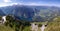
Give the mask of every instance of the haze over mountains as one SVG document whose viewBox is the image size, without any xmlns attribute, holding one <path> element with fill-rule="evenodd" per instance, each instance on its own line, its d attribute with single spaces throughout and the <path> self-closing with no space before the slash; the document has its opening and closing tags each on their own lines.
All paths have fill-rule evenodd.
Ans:
<svg viewBox="0 0 60 31">
<path fill-rule="evenodd" d="M 11 15 L 15 16 L 15 18 L 23 20 L 32 21 L 45 21 L 50 20 L 55 17 L 58 16 L 60 16 L 60 8 L 59 7 L 51 6 L 32 6 L 20 5 L 11 5 L 13 6 L 0 7 L 1 11 L 0 9 L 0 15 Z"/>
</svg>

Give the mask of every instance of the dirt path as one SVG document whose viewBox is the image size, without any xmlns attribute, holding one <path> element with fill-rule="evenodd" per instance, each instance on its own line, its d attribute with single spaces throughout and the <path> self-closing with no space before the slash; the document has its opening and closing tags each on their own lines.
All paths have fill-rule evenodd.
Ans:
<svg viewBox="0 0 60 31">
<path fill-rule="evenodd" d="M 31 29 L 32 31 L 36 31 L 41 30 L 39 31 L 44 31 L 45 27 L 46 28 L 44 24 L 41 24 L 43 25 L 39 28 L 37 27 L 39 26 L 34 23 L 31 24 Z"/>
<path fill-rule="evenodd" d="M 41 31 L 44 31 L 45 27 L 46 28 L 44 24 L 43 24 L 41 28 L 40 27 Z"/>
<path fill-rule="evenodd" d="M 32 23 L 31 26 L 32 29 L 30 30 L 34 31 L 38 31 L 38 25 L 35 25 L 35 23 Z"/>
</svg>

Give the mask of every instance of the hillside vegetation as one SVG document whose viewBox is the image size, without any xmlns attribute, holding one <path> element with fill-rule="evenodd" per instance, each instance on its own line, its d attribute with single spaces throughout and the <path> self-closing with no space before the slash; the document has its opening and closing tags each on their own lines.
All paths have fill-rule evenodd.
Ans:
<svg viewBox="0 0 60 31">
<path fill-rule="evenodd" d="M 44 30 L 47 31 L 60 31 L 60 16 L 59 16 L 55 18 L 54 18 L 52 22 L 48 22 L 48 25 L 46 29 Z"/>
<path fill-rule="evenodd" d="M 16 20 L 13 16 L 9 15 L 6 17 L 6 19 L 7 21 L 3 24 L 0 25 L 0 31 L 23 31 L 27 26 L 27 29 L 30 25 L 30 22 L 21 20 Z"/>
<path fill-rule="evenodd" d="M 7 16 L 7 18 L 6 16 L 7 22 L 4 23 L 6 24 L 1 24 L 0 27 L 0 31 L 31 31 L 31 26 L 30 28 L 31 24 L 32 23 L 40 24 L 39 26 L 40 26 L 41 28 L 42 24 L 47 24 L 46 29 L 45 27 L 45 31 L 60 31 L 60 16 L 58 16 L 52 19 L 54 20 L 50 22 L 45 23 L 47 22 L 32 22 L 31 23 L 26 21 L 22 20 L 16 20 L 12 17 L 11 16 Z M 38 31 L 41 31 L 39 28 Z"/>
<path fill-rule="evenodd" d="M 16 31 L 10 27 L 4 25 L 0 25 L 0 31 Z"/>
</svg>

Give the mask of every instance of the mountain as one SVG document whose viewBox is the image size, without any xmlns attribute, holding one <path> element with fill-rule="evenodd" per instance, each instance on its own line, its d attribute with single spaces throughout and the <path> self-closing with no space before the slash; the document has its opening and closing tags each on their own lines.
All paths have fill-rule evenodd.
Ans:
<svg viewBox="0 0 60 31">
<path fill-rule="evenodd" d="M 0 8 L 0 16 L 4 16 L 5 14 Z"/>
<path fill-rule="evenodd" d="M 25 19 L 30 20 L 32 20 L 32 18 L 34 14 L 33 8 L 28 7 L 24 6 L 18 6 L 14 5 L 16 6 L 10 6 L 0 8 L 4 11 L 4 12 L 6 15 L 10 14 L 15 16 L 16 17 L 20 19 L 22 19 L 27 20 Z"/>
<path fill-rule="evenodd" d="M 33 20 L 40 21 L 50 20 L 56 16 L 60 16 L 60 8 L 59 7 L 51 6 L 32 6 L 20 5 L 11 5 L 13 6 L 1 7 L 2 10 L 0 11 L 2 11 L 6 14 L 4 15 L 12 15 L 16 17 L 18 19 L 30 21 L 35 21 Z"/>
</svg>

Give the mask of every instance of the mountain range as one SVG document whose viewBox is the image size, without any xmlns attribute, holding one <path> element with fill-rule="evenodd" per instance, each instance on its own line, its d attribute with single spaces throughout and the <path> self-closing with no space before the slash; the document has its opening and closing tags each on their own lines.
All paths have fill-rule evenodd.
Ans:
<svg viewBox="0 0 60 31">
<path fill-rule="evenodd" d="M 55 17 L 58 16 L 60 16 L 60 7 L 50 6 L 32 6 L 20 5 L 11 5 L 13 6 L 0 7 L 0 15 L 4 16 L 5 15 L 11 15 L 15 16 L 16 19 L 18 19 L 30 21 L 45 21 L 50 20 Z"/>
</svg>

